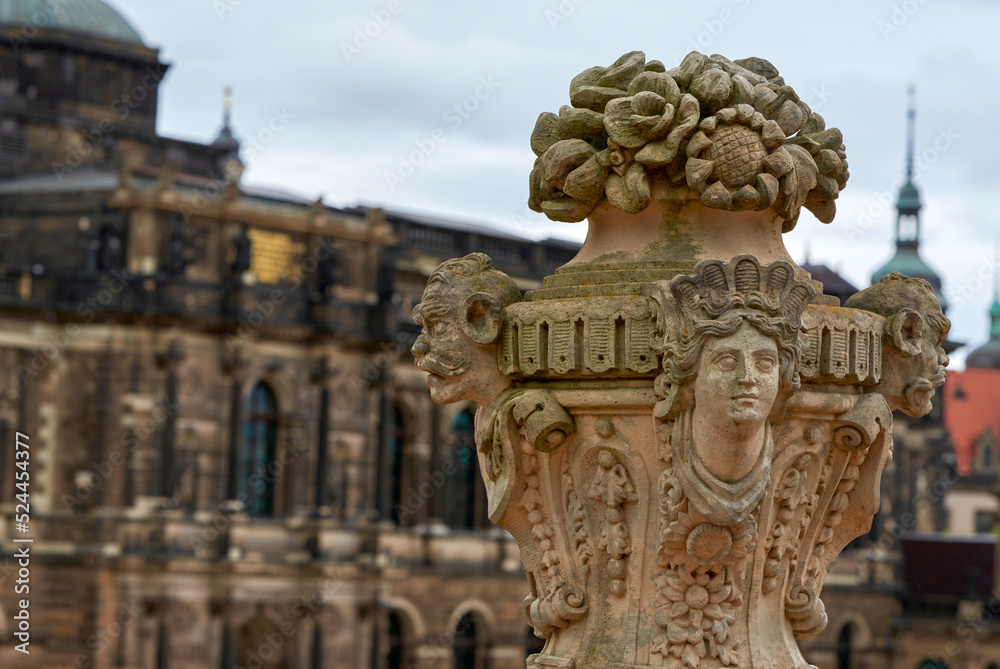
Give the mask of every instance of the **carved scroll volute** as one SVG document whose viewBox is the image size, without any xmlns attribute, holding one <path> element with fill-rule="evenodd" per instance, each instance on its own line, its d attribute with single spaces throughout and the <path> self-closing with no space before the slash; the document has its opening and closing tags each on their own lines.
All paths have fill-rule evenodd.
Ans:
<svg viewBox="0 0 1000 669">
<path fill-rule="evenodd" d="M 758 573 L 761 605 L 751 608 L 760 635 L 778 642 L 785 637 L 772 629 L 769 615 L 783 607 L 785 617 L 795 638 L 816 634 L 826 627 L 827 618 L 820 594 L 829 568 L 849 541 L 869 530 L 878 504 L 878 482 L 886 462 L 891 434 L 891 415 L 884 399 L 878 394 L 855 395 L 844 393 L 802 390 L 791 400 L 786 420 L 777 437 L 775 469 L 784 473 L 776 477 L 769 499 L 768 532 Z"/>
<path fill-rule="evenodd" d="M 504 393 L 488 408 L 481 413 L 477 441 L 479 448 L 481 468 L 486 482 L 491 520 L 509 531 L 518 544 L 523 565 L 529 577 L 530 593 L 523 603 L 525 617 L 541 636 L 546 637 L 584 617 L 588 609 L 584 578 L 576 561 L 572 538 L 565 525 L 564 498 L 567 492 L 561 467 L 562 453 L 556 453 L 570 442 L 576 430 L 575 421 L 549 391 L 514 389 Z"/>
<path fill-rule="evenodd" d="M 882 394 L 869 393 L 859 396 L 853 409 L 839 417 L 833 434 L 835 446 L 846 451 L 863 452 L 864 457 L 860 465 L 857 481 L 850 495 L 848 507 L 843 510 L 841 522 L 830 545 L 834 560 L 848 543 L 871 530 L 872 520 L 880 505 L 880 485 L 882 473 L 892 456 L 892 415 Z"/>
</svg>

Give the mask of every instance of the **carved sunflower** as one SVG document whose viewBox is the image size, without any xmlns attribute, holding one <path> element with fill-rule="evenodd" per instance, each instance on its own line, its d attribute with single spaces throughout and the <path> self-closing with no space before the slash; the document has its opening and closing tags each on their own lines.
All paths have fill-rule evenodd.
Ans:
<svg viewBox="0 0 1000 669">
<path fill-rule="evenodd" d="M 777 121 L 767 119 L 749 104 L 740 104 L 733 107 L 727 107 L 701 121 L 698 131 L 690 139 L 687 149 L 688 160 L 685 167 L 686 180 L 689 186 L 701 193 L 701 203 L 708 207 L 731 210 L 763 210 L 773 206 L 779 194 L 779 180 L 793 169 L 792 159 L 787 153 L 779 150 L 787 138 Z"/>
<path fill-rule="evenodd" d="M 702 567 L 720 567 L 733 564 L 746 557 L 753 546 L 757 528 L 755 522 L 752 518 L 736 528 L 729 528 L 709 523 L 694 512 L 682 512 L 663 532 L 660 549 L 662 561 L 680 566 L 690 570 Z"/>
</svg>

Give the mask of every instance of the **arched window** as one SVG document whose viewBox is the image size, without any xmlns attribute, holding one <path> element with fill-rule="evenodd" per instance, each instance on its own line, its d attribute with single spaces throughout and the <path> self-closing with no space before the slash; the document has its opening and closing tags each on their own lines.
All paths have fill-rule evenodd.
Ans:
<svg viewBox="0 0 1000 669">
<path fill-rule="evenodd" d="M 838 669 L 851 669 L 853 633 L 853 626 L 849 623 L 842 627 L 838 638 L 837 647 L 837 665 Z"/>
<path fill-rule="evenodd" d="M 407 653 L 406 641 L 403 624 L 399 613 L 395 611 L 389 611 L 387 624 L 388 642 L 388 654 L 387 669 L 405 669 L 408 665 L 406 657 Z"/>
<path fill-rule="evenodd" d="M 402 507 L 403 500 L 404 450 L 406 427 L 403 412 L 399 405 L 394 405 L 390 413 L 391 419 L 388 426 L 384 451 L 385 459 L 382 472 L 387 490 L 385 503 L 389 509 L 383 509 L 383 517 L 388 516 L 395 524 L 402 524 L 407 519 L 409 514 Z"/>
<path fill-rule="evenodd" d="M 449 527 L 460 529 L 474 529 L 480 525 L 479 518 L 484 515 L 478 492 L 479 484 L 477 473 L 478 463 L 474 432 L 474 413 L 470 410 L 464 410 L 457 415 L 452 427 L 450 449 L 445 462 L 449 462 L 447 471 L 452 472 L 443 488 L 444 500 L 443 519 Z"/>
<path fill-rule="evenodd" d="M 489 669 L 488 656 L 488 642 L 484 623 L 479 615 L 473 612 L 468 612 L 461 618 L 456 628 L 453 644 L 454 657 L 455 661 L 454 665 L 455 669 Z"/>
<path fill-rule="evenodd" d="M 313 632 L 311 655 L 311 669 L 323 669 L 325 663 L 324 646 L 324 631 L 318 620 L 314 625 Z"/>
<path fill-rule="evenodd" d="M 280 631 L 277 625 L 263 616 L 259 616 L 250 620 L 240 628 L 238 662 L 240 667 L 256 667 L 260 669 L 291 669 L 291 663 L 287 661 L 286 656 L 290 645 Z"/>
<path fill-rule="evenodd" d="M 948 665 L 943 662 L 939 660 L 931 659 L 925 659 L 919 666 L 918 664 L 918 669 L 948 669 Z"/>
<path fill-rule="evenodd" d="M 242 497 L 247 500 L 247 511 L 254 516 L 270 516 L 274 510 L 274 464 L 276 456 L 277 430 L 279 416 L 275 394 L 267 383 L 259 382 L 251 390 L 246 400 L 243 427 L 242 474 L 240 481 Z"/>
<path fill-rule="evenodd" d="M 169 637 L 166 625 L 166 621 L 161 620 L 158 625 L 156 645 L 157 649 L 156 656 L 156 669 L 168 669 L 170 661 L 169 658 Z"/>
<path fill-rule="evenodd" d="M 995 462 L 996 460 L 995 456 L 997 445 L 997 440 L 991 428 L 986 427 L 976 441 L 975 445 L 976 463 L 974 466 L 984 470 L 992 469 L 996 466 Z"/>
</svg>

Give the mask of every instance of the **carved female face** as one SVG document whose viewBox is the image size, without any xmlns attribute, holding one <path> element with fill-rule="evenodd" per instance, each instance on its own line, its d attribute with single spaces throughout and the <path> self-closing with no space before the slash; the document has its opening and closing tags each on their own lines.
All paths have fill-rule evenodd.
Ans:
<svg viewBox="0 0 1000 669">
<path fill-rule="evenodd" d="M 708 339 L 702 351 L 698 373 L 693 383 L 696 422 L 707 421 L 718 430 L 736 429 L 740 431 L 762 427 L 770 413 L 779 389 L 779 358 L 776 342 L 745 321 L 733 334 L 724 337 Z"/>
</svg>

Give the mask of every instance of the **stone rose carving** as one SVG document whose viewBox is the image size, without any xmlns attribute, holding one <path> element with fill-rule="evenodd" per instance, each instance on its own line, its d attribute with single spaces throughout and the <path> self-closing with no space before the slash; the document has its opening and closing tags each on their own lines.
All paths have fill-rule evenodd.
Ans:
<svg viewBox="0 0 1000 669">
<path fill-rule="evenodd" d="M 557 221 L 575 222 L 585 219 L 603 200 L 628 213 L 637 213 L 649 206 L 656 181 L 661 183 L 675 200 L 697 199 L 707 207 L 732 211 L 774 209 L 784 220 L 784 232 L 793 229 L 803 205 L 825 224 L 834 220 L 836 199 L 849 178 L 842 134 L 836 128 L 826 129 L 824 119 L 797 96 L 768 61 L 756 58 L 734 61 L 692 51 L 679 66 L 668 71 L 660 61 L 646 61 L 643 52 L 628 52 L 609 67 L 593 67 L 576 76 L 570 86 L 570 106 L 563 106 L 558 114 L 542 113 L 537 120 L 530 144 L 537 157 L 531 173 L 529 207 Z"/>
</svg>

